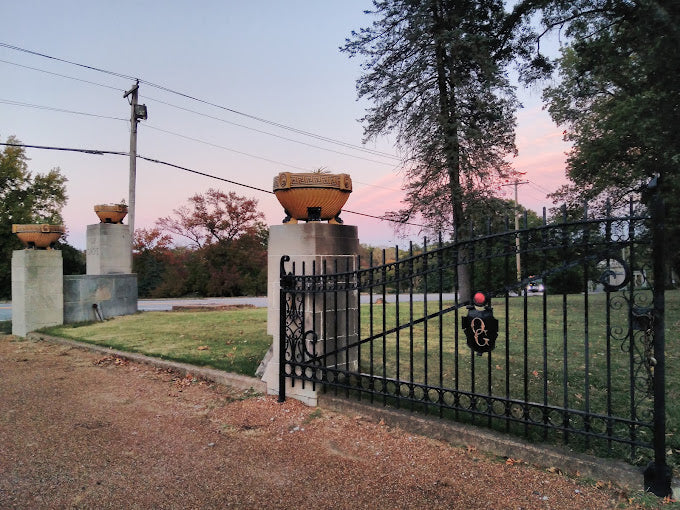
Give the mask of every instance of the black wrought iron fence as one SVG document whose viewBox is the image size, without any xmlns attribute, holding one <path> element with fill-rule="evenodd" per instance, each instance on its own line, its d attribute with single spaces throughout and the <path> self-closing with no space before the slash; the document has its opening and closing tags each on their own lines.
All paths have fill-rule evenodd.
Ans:
<svg viewBox="0 0 680 510">
<path fill-rule="evenodd" d="M 632 204 L 626 214 L 591 219 L 586 210 L 578 220 L 565 214 L 561 221 L 530 226 L 525 219 L 523 229 L 493 232 L 490 225 L 482 236 L 471 230 L 468 238 L 422 246 L 395 260 L 386 260 L 385 252 L 365 269 L 336 264 L 292 264 L 286 256 L 281 261 L 281 380 L 288 378 L 296 384 L 421 411 L 547 441 L 556 441 L 599 454 L 625 456 L 636 462 L 654 459 L 647 475 L 649 486 L 670 484 L 663 443 L 663 333 L 663 277 L 661 256 L 663 217 L 636 213 Z"/>
</svg>

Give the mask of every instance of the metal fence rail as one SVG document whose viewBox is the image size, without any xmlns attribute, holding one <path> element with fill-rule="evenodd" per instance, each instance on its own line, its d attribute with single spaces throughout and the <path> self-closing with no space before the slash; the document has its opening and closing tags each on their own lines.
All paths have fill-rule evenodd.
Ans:
<svg viewBox="0 0 680 510">
<path fill-rule="evenodd" d="M 372 255 L 367 268 L 290 264 L 286 256 L 281 261 L 281 378 L 320 389 L 490 427 L 540 440 L 555 441 L 598 454 L 654 460 L 649 476 L 650 483 L 665 476 L 663 437 L 663 369 L 663 273 L 658 259 L 659 219 L 636 213 L 632 203 L 627 214 L 596 219 L 585 213 L 576 219 L 565 214 L 560 222 L 548 224 L 545 217 L 538 225 L 529 225 L 526 215 L 523 228 L 510 231 L 488 222 L 483 236 L 471 229 L 467 238 L 410 248 L 407 255 L 387 261 L 385 250 L 376 266 Z"/>
</svg>

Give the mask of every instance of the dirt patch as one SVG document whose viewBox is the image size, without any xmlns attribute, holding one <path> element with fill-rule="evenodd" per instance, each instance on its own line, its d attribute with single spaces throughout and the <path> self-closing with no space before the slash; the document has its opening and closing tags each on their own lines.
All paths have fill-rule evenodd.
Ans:
<svg viewBox="0 0 680 510">
<path fill-rule="evenodd" d="M 0 336 L 0 371 L 3 383 L 0 400 L 0 508 L 289 508 L 313 506 L 317 508 L 517 508 L 538 509 L 609 508 L 628 505 L 627 495 L 614 487 L 579 483 L 560 474 L 534 468 L 519 459 L 491 459 L 472 448 L 459 448 L 363 418 L 306 407 L 293 399 L 280 404 L 274 398 L 249 394 L 170 371 L 45 342 L 22 341 Z"/>
</svg>

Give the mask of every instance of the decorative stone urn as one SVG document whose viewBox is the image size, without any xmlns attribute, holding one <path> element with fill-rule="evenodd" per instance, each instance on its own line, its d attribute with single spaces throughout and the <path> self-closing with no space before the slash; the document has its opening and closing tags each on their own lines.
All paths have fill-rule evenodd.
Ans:
<svg viewBox="0 0 680 510">
<path fill-rule="evenodd" d="M 94 210 L 99 218 L 101 223 L 122 223 L 122 221 L 128 212 L 128 206 L 125 204 L 99 204 L 94 206 Z"/>
<path fill-rule="evenodd" d="M 65 231 L 64 225 L 36 224 L 12 224 L 12 232 L 15 233 L 27 249 L 51 249 Z"/>
<path fill-rule="evenodd" d="M 287 214 L 282 223 L 296 223 L 300 220 L 309 221 L 327 221 L 332 224 L 342 224 L 339 215 L 352 190 L 352 182 L 349 174 L 335 174 L 319 172 L 307 173 L 282 172 L 273 179 L 273 191 Z"/>
</svg>

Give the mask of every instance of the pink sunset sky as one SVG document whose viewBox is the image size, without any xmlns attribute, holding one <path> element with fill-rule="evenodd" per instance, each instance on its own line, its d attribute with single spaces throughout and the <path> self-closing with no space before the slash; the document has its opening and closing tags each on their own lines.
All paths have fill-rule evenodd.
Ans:
<svg viewBox="0 0 680 510">
<path fill-rule="evenodd" d="M 0 139 L 14 135 L 27 144 L 127 152 L 129 144 L 129 106 L 123 95 L 136 78 L 203 100 L 199 102 L 144 83 L 140 84 L 140 102 L 148 106 L 149 119 L 139 124 L 138 154 L 270 191 L 273 177 L 281 171 L 311 171 L 323 167 L 331 171 L 350 173 L 355 184 L 345 209 L 379 216 L 400 206 L 402 177 L 396 159 L 359 151 L 365 103 L 356 100 L 355 82 L 360 73 L 359 62 L 337 51 L 352 30 L 368 25 L 371 19 L 362 12 L 370 6 L 370 0 L 350 0 L 331 4 L 312 0 L 247 2 L 207 2 L 189 10 L 184 2 L 139 2 L 128 0 L 114 3 L 67 0 L 55 4 L 28 0 L 3 6 L 3 18 L 14 21 L 3 25 L 0 50 Z M 128 200 L 128 157 L 28 149 L 30 170 L 41 173 L 58 166 L 67 178 L 69 201 L 63 212 L 71 244 L 84 249 L 86 225 L 97 221 L 93 205 Z M 537 212 L 552 205 L 545 196 L 564 182 L 565 145 L 559 129 L 541 108 L 540 91 L 518 90 L 525 107 L 518 114 L 517 143 L 520 155 L 512 161 L 531 183 L 519 187 L 519 203 Z M 140 160 L 137 168 L 136 227 L 150 227 L 193 194 L 215 187 L 257 199 L 269 225 L 280 223 L 284 213 L 274 196 Z M 342 219 L 358 226 L 361 242 L 376 245 L 400 244 L 390 223 L 346 213 Z M 12 49 L 8 45 L 126 75 L 117 76 Z M 391 155 L 395 152 L 388 138 L 365 146 Z M 273 122 L 347 144 L 343 146 L 276 126 Z M 511 198 L 513 190 L 507 186 L 506 198 Z M 421 238 L 415 228 L 410 237 Z"/>
</svg>

